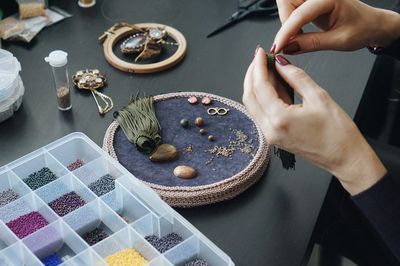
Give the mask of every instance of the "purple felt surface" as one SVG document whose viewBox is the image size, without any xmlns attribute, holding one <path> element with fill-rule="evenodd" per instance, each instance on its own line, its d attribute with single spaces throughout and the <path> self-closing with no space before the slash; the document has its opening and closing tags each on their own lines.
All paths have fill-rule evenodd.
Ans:
<svg viewBox="0 0 400 266">
<path fill-rule="evenodd" d="M 174 145 L 178 150 L 178 157 L 175 161 L 164 163 L 155 163 L 150 161 L 147 156 L 137 151 L 136 147 L 128 141 L 121 128 L 118 128 L 114 137 L 114 148 L 120 163 L 138 178 L 145 181 L 166 186 L 195 186 L 211 184 L 228 178 L 236 174 L 245 168 L 249 164 L 257 150 L 259 145 L 258 137 L 255 125 L 245 114 L 224 104 L 214 101 L 208 106 L 201 104 L 192 105 L 187 102 L 187 98 L 177 98 L 163 101 L 156 103 L 156 113 L 162 128 L 162 133 L 163 143 L 168 143 Z M 228 146 L 230 139 L 236 139 L 232 130 L 242 130 L 248 137 L 248 141 L 250 141 L 254 148 L 251 154 L 242 153 L 240 150 L 235 151 L 231 158 L 221 157 L 217 157 L 209 164 L 205 163 L 211 159 L 212 155 L 206 151 L 216 145 L 221 146 Z M 180 165 L 185 165 L 190 166 L 196 169 L 198 173 L 196 178 L 191 179 L 182 179 L 178 178 L 173 175 L 173 169 Z M 207 107 L 226 107 L 230 109 L 229 113 L 224 116 L 211 116 L 207 114 Z M 193 124 L 196 117 L 202 117 L 205 122 L 204 128 L 208 132 L 204 135 L 199 134 L 199 128 Z M 187 118 L 190 122 L 189 128 L 185 129 L 180 126 L 180 119 Z M 193 152 L 189 153 L 183 152 L 190 143 L 193 147 Z M 215 141 L 211 142 L 206 139 L 209 134 L 215 135 Z"/>
</svg>

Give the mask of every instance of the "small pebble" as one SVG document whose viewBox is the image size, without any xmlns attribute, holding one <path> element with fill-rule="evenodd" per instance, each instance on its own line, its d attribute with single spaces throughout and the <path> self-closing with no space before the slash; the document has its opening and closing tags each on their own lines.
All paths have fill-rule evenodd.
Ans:
<svg viewBox="0 0 400 266">
<path fill-rule="evenodd" d="M 84 164 L 84 163 L 81 159 L 77 159 L 77 160 L 67 166 L 67 168 L 69 171 L 73 171 L 83 166 Z"/>
<path fill-rule="evenodd" d="M 201 117 L 197 117 L 195 120 L 195 125 L 199 126 L 199 127 L 204 125 L 204 121 Z"/>
<path fill-rule="evenodd" d="M 48 225 L 48 221 L 38 212 L 34 211 L 36 212 L 31 212 L 21 216 L 7 223 L 6 225 L 21 239 L 29 235 L 43 227 L 47 225 Z"/>
<path fill-rule="evenodd" d="M 203 103 L 201 104 L 208 105 L 211 103 L 211 99 L 208 97 L 203 97 L 201 101 Z"/>
<path fill-rule="evenodd" d="M 58 215 L 62 217 L 80 207 L 84 206 L 86 203 L 76 192 L 72 191 L 56 199 L 49 203 L 48 202 L 49 207 L 55 211 Z"/>
<path fill-rule="evenodd" d="M 115 180 L 111 175 L 107 174 L 106 174 L 96 181 L 88 185 L 89 189 L 95 193 L 99 197 L 115 189 Z"/>
<path fill-rule="evenodd" d="M 176 147 L 170 144 L 162 144 L 157 147 L 157 148 L 149 157 L 150 160 L 154 162 L 166 162 L 174 160 L 177 157 L 178 153 Z"/>
<path fill-rule="evenodd" d="M 189 179 L 194 178 L 197 174 L 196 170 L 194 168 L 187 166 L 181 165 L 183 166 L 177 166 L 174 170 L 173 172 L 175 176 L 181 178 L 185 179 Z"/>
<path fill-rule="evenodd" d="M 196 104 L 198 101 L 197 97 L 193 96 L 192 96 L 188 98 L 188 102 L 191 104 Z"/>
<path fill-rule="evenodd" d="M 128 248 L 115 253 L 106 257 L 105 259 L 108 265 L 113 266 L 142 266 L 147 265 L 148 261 L 138 252 L 134 249 L 132 248 Z"/>
<path fill-rule="evenodd" d="M 11 189 L 7 189 L 7 190 L 0 192 L 0 208 L 5 205 L 19 198 L 19 194 L 15 192 L 15 191 Z"/>
<path fill-rule="evenodd" d="M 189 126 L 189 120 L 187 119 L 181 119 L 180 124 L 183 128 L 188 128 Z"/>
<path fill-rule="evenodd" d="M 26 178 L 23 180 L 32 190 L 36 190 L 36 189 L 45 185 L 57 179 L 58 177 L 47 167 L 43 167 L 43 168 L 36 172 L 32 173 Z"/>
<path fill-rule="evenodd" d="M 63 263 L 63 260 L 59 257 L 57 253 L 55 253 L 53 254 L 41 259 L 41 262 L 46 266 L 55 266 Z"/>
<path fill-rule="evenodd" d="M 197 259 L 191 261 L 184 264 L 184 266 L 210 266 L 210 264 L 206 261 L 202 259 L 197 258 Z"/>
<path fill-rule="evenodd" d="M 202 135 L 206 134 L 206 130 L 203 128 L 202 127 L 199 131 L 200 134 Z"/>
<path fill-rule="evenodd" d="M 156 237 L 158 236 L 152 235 L 146 236 L 145 239 L 155 248 L 161 253 L 163 253 L 177 245 L 183 241 L 183 238 L 179 235 L 175 233 L 170 233 L 161 238 Z"/>
<path fill-rule="evenodd" d="M 82 237 L 90 246 L 94 245 L 99 242 L 105 239 L 109 236 L 104 230 L 100 228 L 97 228 L 93 230 L 84 234 Z"/>
<path fill-rule="evenodd" d="M 215 137 L 213 135 L 209 135 L 208 138 L 209 141 L 215 141 Z"/>
</svg>

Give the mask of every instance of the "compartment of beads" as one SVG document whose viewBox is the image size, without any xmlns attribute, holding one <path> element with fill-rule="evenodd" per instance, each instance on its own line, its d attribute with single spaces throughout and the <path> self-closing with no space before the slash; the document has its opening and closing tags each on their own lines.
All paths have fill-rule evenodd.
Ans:
<svg viewBox="0 0 400 266">
<path fill-rule="evenodd" d="M 174 247 L 193 235 L 194 234 L 177 219 L 172 216 L 158 218 L 151 214 L 149 214 L 132 224 L 132 227 L 140 234 L 156 249 L 161 253 L 163 253 Z"/>
<path fill-rule="evenodd" d="M 60 220 L 59 220 L 36 232 L 23 240 L 23 243 L 46 265 L 57 265 L 56 263 L 60 264 L 70 259 L 81 252 L 87 249 L 87 244 L 68 226 Z"/>
<path fill-rule="evenodd" d="M 78 234 L 85 240 L 88 245 L 92 246 L 105 239 L 117 232 L 126 227 L 126 223 L 101 200 L 95 200 L 83 207 L 65 216 L 64 221 Z"/>
<path fill-rule="evenodd" d="M 0 175 L 0 208 L 17 199 L 29 193 L 30 191 L 29 187 L 12 172 L 8 171 L 1 174 Z"/>
<path fill-rule="evenodd" d="M 95 199 L 95 197 L 91 191 L 87 189 L 84 185 L 71 174 L 69 174 L 41 188 L 36 191 L 37 195 L 58 215 L 62 217 L 75 210 L 83 206 L 91 201 Z"/>
<path fill-rule="evenodd" d="M 41 228 L 57 220 L 57 217 L 51 209 L 33 193 L 30 193 L 25 196 L 14 201 L 8 204 L 0 209 L 0 218 L 7 226 L 17 237 L 21 239 L 35 232 Z"/>
<path fill-rule="evenodd" d="M 130 265 L 144 266 L 145 265 L 152 260 L 158 257 L 158 252 L 145 240 L 136 232 L 130 228 L 126 228 L 116 233 L 111 237 L 99 243 L 93 247 L 96 252 L 111 266 L 117 266 L 123 263 Z"/>
<path fill-rule="evenodd" d="M 217 254 L 211 246 L 211 243 L 207 244 L 196 236 L 192 236 L 192 237 L 183 242 L 165 253 L 164 257 L 174 265 L 181 266 L 199 266 L 222 265 L 227 265 L 228 261 Z"/>
<path fill-rule="evenodd" d="M 72 140 L 61 144 L 57 147 L 55 147 L 49 151 L 51 154 L 67 168 L 71 171 L 75 170 L 97 158 L 101 157 L 101 154 L 97 152 L 86 142 L 80 138 L 76 138 Z"/>
<path fill-rule="evenodd" d="M 48 153 L 42 153 L 37 156 L 11 169 L 13 172 L 24 181 L 24 182 L 30 189 L 35 190 L 49 183 L 66 174 L 67 170 L 56 160 Z"/>
<path fill-rule="evenodd" d="M 94 193 L 99 197 L 112 191 L 115 187 L 115 180 L 121 176 L 123 176 L 121 172 L 107 160 L 103 158 L 99 158 L 95 160 L 76 170 L 73 174 L 80 180 Z"/>
</svg>

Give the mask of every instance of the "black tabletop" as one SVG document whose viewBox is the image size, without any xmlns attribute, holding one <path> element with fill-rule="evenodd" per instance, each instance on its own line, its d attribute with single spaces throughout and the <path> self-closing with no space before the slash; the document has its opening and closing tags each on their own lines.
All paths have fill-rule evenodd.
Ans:
<svg viewBox="0 0 400 266">
<path fill-rule="evenodd" d="M 235 11 L 236 2 L 231 0 L 184 0 L 150 0 L 142 1 L 122 0 L 114 1 L 98 0 L 94 8 L 80 9 L 75 1 L 50 1 L 71 13 L 73 17 L 45 29 L 28 45 L 4 42 L 2 47 L 9 50 L 19 59 L 22 66 L 21 75 L 26 89 L 23 104 L 18 112 L 10 119 L 0 124 L 0 165 L 3 165 L 71 132 L 80 131 L 86 134 L 100 146 L 106 129 L 113 119 L 111 112 L 104 116 L 99 116 L 91 94 L 73 89 L 72 98 L 73 109 L 68 112 L 58 111 L 51 71 L 44 59 L 52 50 L 60 49 L 68 52 L 68 67 L 71 74 L 80 69 L 97 68 L 107 74 L 109 86 L 102 91 L 113 98 L 116 110 L 126 105 L 129 96 L 139 90 L 151 95 L 180 91 L 204 91 L 241 101 L 243 77 L 258 43 L 268 50 L 280 25 L 278 17 L 268 18 L 264 17 L 250 18 L 209 39 L 205 36 L 222 23 Z M 298 265 L 303 262 L 311 234 L 330 180 L 330 175 L 299 158 L 295 171 L 282 170 L 279 160 L 272 158 L 268 169 L 261 180 L 253 187 L 235 199 L 214 205 L 192 209 L 176 209 L 187 219 L 229 255 L 237 265 Z M 102 47 L 96 39 L 114 23 L 120 21 L 133 23 L 146 22 L 160 22 L 175 27 L 186 36 L 188 43 L 187 55 L 181 63 L 172 69 L 160 73 L 143 75 L 126 73 L 109 66 L 104 57 Z M 375 58 L 365 50 L 349 53 L 323 52 L 291 57 L 292 62 L 304 68 L 350 115 L 354 116 Z M 387 0 L 378 4 L 389 6 L 392 1 Z"/>
</svg>

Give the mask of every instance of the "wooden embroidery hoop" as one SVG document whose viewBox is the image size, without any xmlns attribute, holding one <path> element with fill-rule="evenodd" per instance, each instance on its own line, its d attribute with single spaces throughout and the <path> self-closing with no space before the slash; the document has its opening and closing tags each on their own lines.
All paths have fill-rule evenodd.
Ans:
<svg viewBox="0 0 400 266">
<path fill-rule="evenodd" d="M 169 68 L 175 65 L 181 61 L 185 55 L 187 48 L 187 43 L 185 38 L 182 33 L 177 30 L 176 29 L 166 25 L 155 23 L 140 23 L 133 25 L 140 28 L 158 27 L 165 29 L 170 37 L 175 40 L 175 42 L 179 44 L 175 53 L 170 57 L 160 62 L 148 64 L 138 64 L 126 62 L 115 55 L 113 49 L 116 43 L 123 38 L 136 32 L 133 28 L 127 25 L 122 27 L 114 28 L 115 25 L 99 38 L 99 40 L 106 39 L 103 43 L 104 53 L 105 57 L 109 64 L 123 71 L 134 73 L 152 73 L 161 71 Z"/>
</svg>

